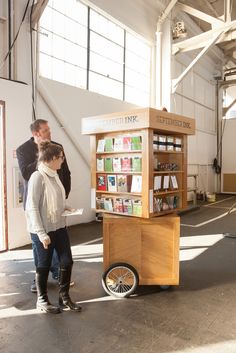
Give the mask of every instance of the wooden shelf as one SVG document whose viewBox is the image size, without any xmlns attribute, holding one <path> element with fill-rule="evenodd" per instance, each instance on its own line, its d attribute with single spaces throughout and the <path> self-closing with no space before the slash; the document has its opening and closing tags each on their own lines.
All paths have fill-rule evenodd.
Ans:
<svg viewBox="0 0 236 353">
<path fill-rule="evenodd" d="M 123 154 L 121 155 L 125 154 L 129 154 L 129 155 L 133 153 L 137 154 L 137 153 L 141 154 L 142 152 L 142 150 L 132 150 L 128 151 L 108 151 L 100 152 L 96 152 L 96 155 L 106 154 L 104 155 L 110 154 L 114 154 L 116 155 Z"/>
<path fill-rule="evenodd" d="M 119 212 L 110 211 L 102 209 L 96 209 L 96 213 L 107 213 L 117 215 L 127 216 L 130 217 L 128 216 L 133 217 L 140 217 L 138 218 L 142 217 L 137 215 L 132 214 L 118 213 Z"/>
<path fill-rule="evenodd" d="M 184 152 L 182 151 L 162 151 L 158 150 L 157 152 L 156 150 L 152 152 L 154 152 L 154 154 L 184 154 Z"/>
<path fill-rule="evenodd" d="M 121 175 L 119 174 L 132 175 L 137 175 L 135 174 L 139 175 L 143 173 L 141 172 L 131 172 L 133 171 L 127 172 L 122 171 L 120 172 L 110 172 L 96 171 L 96 174 L 114 174 Z"/>
<path fill-rule="evenodd" d="M 175 194 L 184 192 L 184 189 L 178 189 L 174 190 L 170 190 L 166 191 L 154 192 L 154 196 L 165 195 L 171 194 Z"/>
<path fill-rule="evenodd" d="M 116 192 L 106 191 L 100 190 L 96 190 L 96 193 L 103 194 L 119 195 L 128 195 L 132 197 L 133 196 L 139 196 L 139 197 L 143 195 L 140 193 L 123 192 Z"/>
<path fill-rule="evenodd" d="M 154 175 L 159 174 L 177 174 L 184 173 L 184 171 L 180 170 L 181 171 L 177 170 L 175 171 L 154 171 L 153 173 Z"/>
</svg>

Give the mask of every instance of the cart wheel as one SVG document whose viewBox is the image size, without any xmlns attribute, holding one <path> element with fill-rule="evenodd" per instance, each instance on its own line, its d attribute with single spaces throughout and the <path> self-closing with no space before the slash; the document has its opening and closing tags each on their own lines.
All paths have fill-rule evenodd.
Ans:
<svg viewBox="0 0 236 353">
<path fill-rule="evenodd" d="M 139 280 L 137 272 L 131 265 L 124 263 L 116 263 L 111 266 L 104 272 L 102 280 L 102 284 L 104 289 L 108 294 L 116 297 L 123 298 L 130 296 L 136 289 Z"/>
<path fill-rule="evenodd" d="M 161 290 L 166 290 L 170 289 L 170 285 L 160 285 Z"/>
</svg>

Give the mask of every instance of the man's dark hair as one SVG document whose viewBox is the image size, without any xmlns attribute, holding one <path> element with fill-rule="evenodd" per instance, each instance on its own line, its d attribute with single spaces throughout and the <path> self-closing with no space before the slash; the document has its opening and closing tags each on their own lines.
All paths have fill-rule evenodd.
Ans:
<svg viewBox="0 0 236 353">
<path fill-rule="evenodd" d="M 47 124 L 49 122 L 46 120 L 42 119 L 39 119 L 35 120 L 32 124 L 31 122 L 30 128 L 31 132 L 38 132 L 40 130 L 40 126 L 43 124 Z"/>
</svg>

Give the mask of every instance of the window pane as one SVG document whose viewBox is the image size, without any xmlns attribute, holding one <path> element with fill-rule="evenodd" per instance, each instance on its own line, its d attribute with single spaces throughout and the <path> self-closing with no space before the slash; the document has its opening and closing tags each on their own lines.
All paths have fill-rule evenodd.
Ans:
<svg viewBox="0 0 236 353">
<path fill-rule="evenodd" d="M 68 41 L 65 41 L 65 61 L 81 67 L 84 68 L 86 68 L 87 64 L 87 50 L 78 46 L 77 44 L 72 43 Z"/>
<path fill-rule="evenodd" d="M 139 90 L 138 89 L 127 86 L 125 86 L 125 100 L 131 103 L 132 103 L 136 104 L 140 106 L 147 107 L 149 106 L 149 93 L 144 92 Z"/>
<path fill-rule="evenodd" d="M 75 71 L 76 67 L 73 65 L 66 63 L 65 64 L 65 79 L 64 81 L 65 83 L 70 85 L 75 86 L 76 80 Z"/>
<path fill-rule="evenodd" d="M 65 69 L 64 66 L 64 62 L 60 60 L 53 58 L 52 59 L 52 79 L 60 82 L 64 82 L 65 77 L 64 73 Z"/>
<path fill-rule="evenodd" d="M 149 46 L 145 43 L 136 37 L 127 32 L 126 37 L 126 46 L 128 50 L 132 51 L 132 52 L 148 61 L 150 60 L 151 50 L 150 46 Z"/>
<path fill-rule="evenodd" d="M 90 70 L 95 71 L 109 78 L 113 78 L 118 80 L 123 81 L 123 65 L 115 63 L 115 62 L 105 58 L 97 54 L 91 52 L 90 57 Z"/>
<path fill-rule="evenodd" d="M 96 32 L 102 35 L 123 46 L 124 44 L 124 30 L 120 27 L 103 16 L 92 10 L 90 12 L 90 28 Z"/>
<path fill-rule="evenodd" d="M 47 78 L 50 79 L 52 78 L 52 58 L 49 56 L 42 53 L 40 53 L 39 56 L 39 75 Z"/>
<path fill-rule="evenodd" d="M 63 0 L 67 3 L 66 6 L 66 10 L 65 14 L 72 19 L 85 26 L 87 26 L 88 16 L 88 7 L 77 0 Z"/>
<path fill-rule="evenodd" d="M 90 47 L 92 51 L 98 53 L 119 63 L 123 63 L 123 53 L 124 49 L 116 44 L 98 35 L 93 32 L 91 32 L 90 37 Z"/>
<path fill-rule="evenodd" d="M 76 38 L 75 42 L 79 44 L 81 46 L 85 48 L 87 48 L 87 41 L 88 31 L 87 27 L 85 27 L 81 25 L 78 24 L 76 30 Z"/>
<path fill-rule="evenodd" d="M 87 70 L 79 68 L 80 67 L 76 67 L 75 72 L 76 81 L 75 85 L 80 88 L 85 89 L 86 89 L 87 75 Z"/>
<path fill-rule="evenodd" d="M 90 91 L 92 91 L 108 96 L 116 98 L 122 100 L 123 96 L 123 87 L 122 83 L 120 83 L 111 79 L 107 78 L 104 77 L 95 73 L 90 72 L 89 77 L 89 87 Z"/>
<path fill-rule="evenodd" d="M 87 47 L 87 28 L 70 19 L 65 17 L 65 30 L 64 37 L 69 40 L 75 43 L 77 43 L 84 47 Z"/>
<path fill-rule="evenodd" d="M 52 29 L 53 32 L 63 37 L 64 37 L 65 29 L 64 31 L 65 20 L 65 16 L 62 14 L 61 14 L 54 10 L 53 12 Z"/>
<path fill-rule="evenodd" d="M 51 8 L 47 6 L 44 11 L 40 19 L 40 27 L 44 27 L 43 28 L 51 30 L 52 29 L 52 25 L 53 11 Z"/>
<path fill-rule="evenodd" d="M 52 55 L 57 58 L 64 60 L 65 56 L 65 40 L 63 38 L 59 37 L 58 36 L 54 34 L 53 37 Z"/>
<path fill-rule="evenodd" d="M 145 76 L 134 71 L 129 69 L 126 69 L 125 74 L 125 82 L 127 85 L 141 89 L 144 91 L 149 92 L 150 86 L 150 81 L 149 77 Z"/>
<path fill-rule="evenodd" d="M 150 74 L 150 61 L 151 60 L 147 61 L 133 53 L 128 50 L 126 50 L 126 67 L 128 67 L 138 72 L 148 75 Z"/>
<path fill-rule="evenodd" d="M 41 51 L 48 54 L 48 55 L 52 55 L 52 33 L 40 27 L 39 39 L 40 43 L 40 51 Z"/>
<path fill-rule="evenodd" d="M 63 13 L 65 13 L 66 9 L 67 3 L 68 0 L 64 1 L 66 0 L 54 0 L 53 3 L 53 8 Z"/>
</svg>

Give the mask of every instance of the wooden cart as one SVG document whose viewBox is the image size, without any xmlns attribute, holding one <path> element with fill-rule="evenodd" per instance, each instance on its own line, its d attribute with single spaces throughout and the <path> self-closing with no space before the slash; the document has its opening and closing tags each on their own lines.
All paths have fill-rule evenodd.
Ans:
<svg viewBox="0 0 236 353">
<path fill-rule="evenodd" d="M 103 286 L 107 293 L 120 297 L 126 297 L 132 294 L 135 290 L 138 284 L 143 285 L 160 285 L 164 290 L 171 285 L 177 285 L 179 282 L 179 237 L 180 221 L 179 217 L 173 214 L 149 219 L 140 218 L 138 219 L 105 214 L 103 221 L 103 235 L 104 265 Z"/>
<path fill-rule="evenodd" d="M 110 294 L 121 297 L 129 296 L 133 292 L 138 284 L 157 284 L 163 286 L 175 285 L 179 283 L 179 245 L 180 223 L 176 211 L 183 209 L 187 206 L 187 136 L 195 133 L 195 122 L 190 118 L 150 108 L 144 108 L 125 112 L 110 114 L 82 119 L 82 133 L 91 135 L 92 208 L 96 209 L 96 212 L 104 214 L 103 236 L 104 240 L 104 266 L 103 285 L 105 290 Z M 124 180 L 123 185 L 119 184 L 120 180 Z"/>
</svg>

